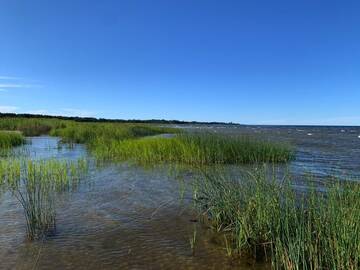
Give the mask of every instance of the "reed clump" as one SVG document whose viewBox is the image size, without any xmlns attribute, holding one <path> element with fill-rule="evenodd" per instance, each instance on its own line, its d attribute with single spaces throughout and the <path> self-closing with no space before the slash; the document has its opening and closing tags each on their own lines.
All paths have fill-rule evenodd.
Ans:
<svg viewBox="0 0 360 270">
<path fill-rule="evenodd" d="M 24 210 L 27 228 L 27 235 L 29 240 L 40 239 L 55 232 L 56 224 L 56 197 L 59 192 L 73 190 L 77 187 L 80 180 L 85 174 L 87 169 L 87 164 L 86 160 L 79 160 L 75 162 L 68 161 L 50 160 L 43 161 L 21 160 L 13 159 L 15 160 L 0 160 L 0 169 L 1 185 L 10 191 L 17 198 Z"/>
<path fill-rule="evenodd" d="M 153 125 L 148 124 L 106 123 L 73 123 L 69 122 L 65 127 L 52 130 L 51 135 L 60 137 L 66 142 L 79 143 L 83 143 L 91 146 L 98 143 L 106 143 L 110 141 L 120 141 L 126 139 L 136 138 L 155 135 L 166 133 L 175 133 L 179 130 L 172 128 L 160 127 Z"/>
<path fill-rule="evenodd" d="M 25 136 L 33 136 L 46 135 L 59 136 L 65 141 L 75 143 L 89 143 L 98 138 L 119 140 L 121 139 L 134 138 L 165 133 L 171 133 L 178 132 L 178 129 L 172 128 L 162 127 L 152 124 L 129 123 L 85 122 L 80 122 L 69 120 L 42 118 L 4 117 L 0 119 L 0 130 L 20 131 Z"/>
<path fill-rule="evenodd" d="M 0 149 L 9 149 L 9 148 L 23 144 L 25 141 L 24 137 L 18 132 L 0 131 Z"/>
<path fill-rule="evenodd" d="M 293 187 L 291 177 L 287 176 L 280 183 L 275 176 L 270 177 L 266 169 L 262 168 L 236 179 L 222 173 L 205 172 L 203 176 L 196 182 L 194 190 L 194 198 L 196 207 L 203 215 L 206 221 L 212 228 L 225 234 L 226 243 L 224 245 L 229 254 L 251 255 L 258 259 L 269 261 L 274 269 L 347 269 L 354 270 L 360 268 L 360 182 L 330 181 L 321 191 L 313 187 L 304 194 L 300 194 Z"/>
<path fill-rule="evenodd" d="M 285 162 L 290 160 L 294 157 L 292 150 L 288 145 L 259 140 L 248 137 L 215 135 L 203 133 L 199 134 L 185 134 L 185 133 L 170 137 L 156 137 L 136 139 L 118 140 L 112 140 L 105 143 L 99 140 L 94 144 L 93 151 L 98 159 L 119 160 L 129 160 L 144 164 L 173 163 L 192 165 L 231 164 L 244 164 L 264 162 Z"/>
<path fill-rule="evenodd" d="M 66 125 L 66 121 L 57 119 L 51 119 L 31 118 L 5 117 L 0 119 L 0 130 L 6 130 L 19 131 L 25 136 L 38 136 L 42 135 L 49 134 L 51 130 L 63 127 Z"/>
</svg>

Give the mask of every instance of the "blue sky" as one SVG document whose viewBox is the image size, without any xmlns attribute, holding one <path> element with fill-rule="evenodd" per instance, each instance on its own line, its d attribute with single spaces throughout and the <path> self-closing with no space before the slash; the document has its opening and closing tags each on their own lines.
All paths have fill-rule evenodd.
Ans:
<svg viewBox="0 0 360 270">
<path fill-rule="evenodd" d="M 337 124 L 360 125 L 360 1 L 303 0 L 299 1 L 256 1 L 168 0 L 164 1 L 110 0 L 97 1 L 83 0 L 42 1 L 38 0 L 0 0 L 0 112 L 23 112 L 119 118 L 144 119 L 157 118 L 204 121 L 229 121 L 251 124 Z"/>
</svg>

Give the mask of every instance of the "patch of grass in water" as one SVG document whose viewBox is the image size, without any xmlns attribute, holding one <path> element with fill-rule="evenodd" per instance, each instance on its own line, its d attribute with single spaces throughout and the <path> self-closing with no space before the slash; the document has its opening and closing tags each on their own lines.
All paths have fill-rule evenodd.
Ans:
<svg viewBox="0 0 360 270">
<path fill-rule="evenodd" d="M 206 172 L 196 183 L 194 189 L 194 198 L 197 208 L 203 215 L 206 222 L 211 225 L 213 229 L 224 233 L 226 238 L 224 245 L 228 254 L 251 255 L 258 259 L 269 261 L 274 269 L 347 269 L 354 270 L 360 268 L 360 182 L 330 181 L 323 191 L 312 188 L 305 194 L 300 194 L 292 187 L 292 180 L 290 176 L 285 177 L 280 183 L 275 176 L 270 177 L 265 167 L 248 174 L 244 174 L 240 179 L 235 179 L 222 172 Z"/>
<path fill-rule="evenodd" d="M 105 123 L 68 123 L 65 128 L 54 129 L 50 134 L 54 136 L 60 137 L 66 142 L 79 143 L 83 143 L 91 146 L 95 144 L 103 143 L 105 144 L 111 141 L 118 141 L 126 139 L 143 137 L 148 136 L 156 135 L 166 133 L 174 133 L 179 132 L 178 130 L 173 128 L 159 127 L 154 125 L 146 124 L 131 124 Z"/>
<path fill-rule="evenodd" d="M 5 117 L 0 119 L 0 130 L 5 130 L 20 131 L 25 136 L 36 136 L 48 134 L 54 136 L 59 136 L 65 141 L 73 143 L 83 143 L 90 144 L 93 140 L 101 138 L 106 140 L 111 139 L 120 140 L 128 138 L 134 138 L 165 133 L 170 133 L 179 132 L 179 130 L 174 128 L 160 127 L 154 124 L 119 123 L 102 123 L 104 122 L 92 123 L 79 122 L 68 120 L 53 119 L 41 118 L 21 118 Z"/>
<path fill-rule="evenodd" d="M 19 131 L 25 136 L 38 136 L 48 134 L 52 129 L 64 127 L 66 122 L 66 121 L 56 119 L 26 118 L 21 118 L 5 117 L 0 119 L 0 130 L 8 130 Z"/>
<path fill-rule="evenodd" d="M 128 160 L 143 164 L 176 163 L 182 164 L 193 165 L 228 164 L 244 164 L 268 162 L 287 162 L 293 158 L 293 153 L 291 149 L 288 145 L 259 140 L 248 137 L 217 135 L 201 133 L 203 134 L 181 134 L 168 138 L 161 137 L 121 140 L 112 140 L 106 143 L 99 141 L 93 144 L 93 151 L 98 159 L 127 161 Z"/>
<path fill-rule="evenodd" d="M 1 131 L 0 132 L 0 149 L 8 149 L 15 146 L 18 146 L 24 143 L 25 141 L 24 137 L 19 132 Z"/>
<path fill-rule="evenodd" d="M 13 160 L 0 160 L 0 175 L 1 185 L 12 192 L 24 209 L 27 227 L 27 235 L 29 240 L 40 239 L 50 234 L 55 232 L 56 222 L 56 210 L 55 206 L 57 193 L 60 192 L 74 190 L 77 186 L 81 178 L 87 170 L 87 163 L 83 159 L 76 162 L 52 160 L 43 161 L 21 160 L 15 159 Z"/>
</svg>

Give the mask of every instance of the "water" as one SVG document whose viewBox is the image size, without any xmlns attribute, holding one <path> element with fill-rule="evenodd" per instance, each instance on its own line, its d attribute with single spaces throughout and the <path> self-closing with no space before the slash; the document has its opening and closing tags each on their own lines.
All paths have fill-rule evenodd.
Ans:
<svg viewBox="0 0 360 270">
<path fill-rule="evenodd" d="M 196 127 L 192 126 L 191 129 L 214 132 L 215 133 L 243 134 L 257 137 L 261 139 L 286 142 L 294 146 L 296 151 L 296 157 L 295 161 L 291 162 L 289 169 L 296 175 L 310 174 L 319 178 L 325 179 L 330 176 L 334 176 L 342 178 L 360 178 L 360 127 L 346 127 L 292 126 L 220 126 Z"/>
<path fill-rule="evenodd" d="M 57 205 L 57 234 L 43 241 L 33 242 L 26 241 L 26 228 L 23 211 L 18 202 L 8 193 L 2 194 L 0 201 L 0 269 L 167 269 L 264 269 L 264 265 L 257 264 L 250 268 L 253 262 L 249 260 L 236 261 L 225 256 L 225 251 L 216 243 L 217 239 L 197 221 L 197 215 L 191 211 L 188 191 L 182 199 L 180 183 L 166 168 L 149 169 L 121 164 L 91 169 L 87 181 L 81 185 L 78 191 L 61 197 Z M 33 142 L 25 147 L 22 152 L 35 159 L 52 158 L 65 159 L 75 159 L 87 155 L 85 148 L 79 144 L 69 148 L 64 146 L 58 147 L 59 139 L 48 137 L 29 138 Z M 195 227 L 197 231 L 196 253 L 193 257 L 190 245 L 190 239 Z"/>
<path fill-rule="evenodd" d="M 105 166 L 101 168 L 92 168 L 87 179 L 75 193 L 63 195 L 57 203 L 57 235 L 40 242 L 26 242 L 25 221 L 21 206 L 9 193 L 2 194 L 0 198 L 0 269 L 184 269 L 266 269 L 270 267 L 263 264 L 256 264 L 248 259 L 236 260 L 226 257 L 225 251 L 216 243 L 220 240 L 198 222 L 196 214 L 191 211 L 189 187 L 182 199 L 182 187 L 188 187 L 186 176 L 184 184 L 165 168 L 148 169 L 124 164 Z M 213 132 L 220 132 L 253 135 L 272 140 L 286 141 L 296 146 L 296 160 L 290 164 L 290 170 L 299 175 L 310 172 L 321 178 L 330 175 L 349 175 L 359 176 L 360 168 L 360 129 L 348 127 L 258 127 L 254 126 L 228 127 L 219 126 L 204 128 Z M 53 158 L 64 159 L 75 159 L 88 156 L 86 149 L 80 145 L 75 145 L 71 148 L 61 145 L 57 138 L 45 137 L 29 138 L 31 143 L 22 148 L 21 152 L 35 159 Z M 190 239 L 193 234 L 194 225 L 197 231 L 197 241 L 194 257 L 190 247 Z"/>
</svg>

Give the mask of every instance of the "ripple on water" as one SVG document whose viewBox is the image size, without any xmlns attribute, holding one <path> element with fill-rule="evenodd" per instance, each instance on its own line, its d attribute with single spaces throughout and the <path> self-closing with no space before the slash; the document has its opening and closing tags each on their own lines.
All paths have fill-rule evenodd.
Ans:
<svg viewBox="0 0 360 270">
<path fill-rule="evenodd" d="M 0 202 L 0 269 L 31 269 L 36 264 L 36 269 L 209 269 L 265 269 L 264 265 L 248 266 L 251 262 L 240 260 L 235 261 L 225 257 L 225 251 L 220 248 L 207 229 L 196 223 L 199 238 L 195 258 L 191 254 L 189 239 L 195 224 L 189 221 L 195 218 L 188 206 L 188 200 L 180 201 L 178 182 L 163 169 L 148 170 L 123 164 L 118 166 L 110 166 L 97 170 L 93 169 L 87 182 L 81 185 L 79 190 L 72 194 L 64 194 L 58 202 L 57 221 L 57 235 L 42 242 L 25 242 L 25 224 L 22 209 L 10 194 L 2 194 Z M 222 129 L 222 132 L 260 136 L 267 139 L 289 142 L 297 147 L 296 160 L 290 164 L 290 170 L 300 175 L 307 171 L 321 177 L 334 173 L 340 175 L 345 172 L 356 175 L 360 170 L 360 146 L 355 134 L 360 134 L 360 128 L 351 128 L 350 132 L 339 133 L 339 128 L 300 127 L 238 127 L 234 129 Z M 26 146 L 32 158 L 67 158 L 74 159 L 86 155 L 85 147 L 77 145 L 73 148 L 60 147 L 58 138 L 40 137 L 31 139 L 32 144 Z M 311 137 L 303 134 L 317 134 Z"/>
<path fill-rule="evenodd" d="M 22 209 L 10 194 L 3 194 L 0 204 L 0 259 L 1 269 L 78 269 L 90 270 L 95 269 L 249 269 L 249 261 L 234 261 L 225 256 L 225 251 L 212 241 L 207 229 L 192 221 L 197 218 L 188 206 L 189 200 L 179 200 L 179 191 L 178 182 L 170 176 L 166 169 L 148 170 L 123 164 L 116 166 L 110 166 L 99 169 L 92 168 L 88 181 L 80 186 L 79 190 L 71 194 L 62 194 L 57 203 L 57 234 L 43 241 L 35 242 L 25 242 L 25 225 Z M 78 156 L 78 150 L 70 149 L 60 149 L 53 147 L 51 139 L 44 139 L 45 146 L 36 138 L 32 145 L 41 155 L 48 157 Z M 198 240 L 195 257 L 192 256 L 189 239 L 193 232 L 194 224 L 197 226 Z M 264 269 L 263 265 L 251 267 L 251 269 Z M 36 152 L 33 157 L 41 156 Z"/>
</svg>

